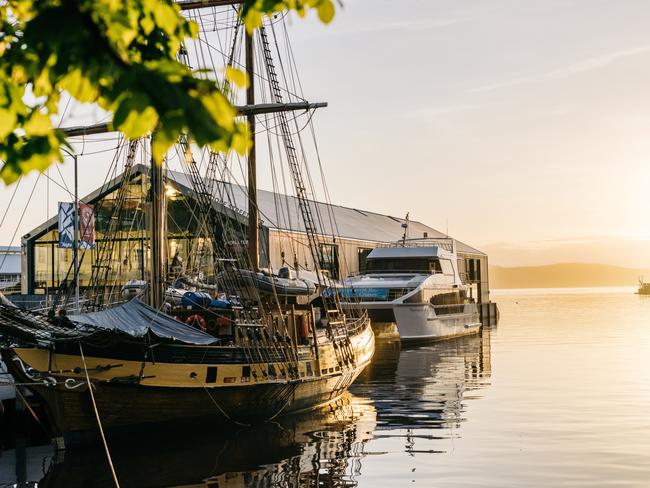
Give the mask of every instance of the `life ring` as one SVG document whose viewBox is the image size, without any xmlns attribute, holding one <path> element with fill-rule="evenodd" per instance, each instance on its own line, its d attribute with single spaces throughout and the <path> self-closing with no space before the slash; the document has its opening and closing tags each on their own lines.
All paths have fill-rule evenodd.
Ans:
<svg viewBox="0 0 650 488">
<path fill-rule="evenodd" d="M 199 327 L 202 331 L 206 331 L 207 330 L 206 321 L 201 315 L 195 314 L 188 317 L 185 323 L 189 325 L 194 326 L 194 322 L 198 322 Z"/>
</svg>

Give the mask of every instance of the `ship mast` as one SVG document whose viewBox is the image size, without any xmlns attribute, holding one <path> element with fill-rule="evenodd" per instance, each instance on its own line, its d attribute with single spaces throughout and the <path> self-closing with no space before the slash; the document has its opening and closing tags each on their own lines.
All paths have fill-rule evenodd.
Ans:
<svg viewBox="0 0 650 488">
<path fill-rule="evenodd" d="M 255 116 L 259 114 L 280 114 L 284 112 L 305 111 L 328 106 L 325 102 L 310 103 L 305 101 L 285 103 L 279 100 L 272 103 L 255 104 L 255 94 L 254 37 L 252 33 L 245 32 L 245 57 L 246 71 L 249 82 L 246 93 L 246 104 L 242 106 L 234 106 L 239 116 L 246 116 L 251 135 L 252 143 L 247 159 L 248 181 L 248 252 L 251 268 L 258 272 L 260 263 L 259 216 L 257 193 L 256 147 L 255 140 Z M 157 163 L 151 158 L 149 203 L 150 265 L 149 301 L 151 306 L 158 309 L 163 306 L 166 275 L 167 257 L 166 235 L 167 227 L 167 211 L 163 164 Z M 211 7 L 243 4 L 242 0 L 185 0 L 176 2 L 183 11 Z M 70 137 L 104 133 L 112 131 L 110 124 L 101 123 L 87 126 L 62 128 L 68 138 Z M 151 137 L 151 145 L 155 137 L 155 132 Z"/>
<path fill-rule="evenodd" d="M 251 140 L 252 144 L 248 154 L 247 166 L 248 172 L 248 252 L 251 265 L 253 271 L 258 271 L 260 262 L 259 255 L 259 212 L 257 202 L 257 186 L 255 124 L 255 114 L 252 112 L 247 115 L 248 126 L 251 134 Z M 246 93 L 246 104 L 253 107 L 255 102 L 254 63 L 254 39 L 253 34 L 246 31 L 245 38 L 245 51 L 246 71 L 249 82 Z"/>
<path fill-rule="evenodd" d="M 149 300 L 151 306 L 156 309 L 161 308 L 164 302 L 165 272 L 167 260 L 166 245 L 167 209 L 164 183 L 163 162 L 158 163 L 154 160 L 152 151 L 150 175 L 150 191 L 149 195 L 150 209 L 149 229 L 150 235 L 150 267 Z M 155 134 L 153 132 L 151 139 L 152 147 Z"/>
</svg>

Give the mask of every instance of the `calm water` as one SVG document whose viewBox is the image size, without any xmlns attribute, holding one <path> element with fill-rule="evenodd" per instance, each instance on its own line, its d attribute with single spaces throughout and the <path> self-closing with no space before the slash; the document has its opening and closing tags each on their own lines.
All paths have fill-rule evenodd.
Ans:
<svg viewBox="0 0 650 488">
<path fill-rule="evenodd" d="M 500 324 L 479 336 L 422 347 L 401 349 L 397 343 L 379 342 L 375 360 L 336 409 L 268 424 L 255 430 L 178 429 L 174 432 L 159 432 L 113 449 L 114 461 L 122 486 L 207 486 L 211 487 L 332 486 L 386 487 L 407 486 L 650 486 L 650 297 L 639 297 L 627 290 L 603 289 L 599 290 L 514 290 L 493 293 L 502 313 Z M 22 476 L 43 486 L 111 486 L 111 479 L 102 452 L 67 453 L 55 460 L 49 447 L 30 448 Z M 0 483 L 16 482 L 16 464 L 13 450 L 0 456 Z"/>
</svg>

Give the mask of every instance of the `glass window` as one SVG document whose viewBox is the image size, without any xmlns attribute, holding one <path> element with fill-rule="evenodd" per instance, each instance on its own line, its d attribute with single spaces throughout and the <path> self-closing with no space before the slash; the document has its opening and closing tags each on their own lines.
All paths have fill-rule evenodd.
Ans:
<svg viewBox="0 0 650 488">
<path fill-rule="evenodd" d="M 358 254 L 359 272 L 365 272 L 367 268 L 367 258 L 369 254 L 372 250 L 372 248 L 358 248 Z"/>
<path fill-rule="evenodd" d="M 335 244 L 326 244 L 322 243 L 320 246 L 321 256 L 320 269 L 324 270 L 328 272 L 330 277 L 334 279 L 338 279 L 339 277 L 338 246 Z"/>
<path fill-rule="evenodd" d="M 429 268 L 432 274 L 439 274 L 443 272 L 442 269 L 440 261 L 437 259 L 435 259 L 429 262 Z"/>
<path fill-rule="evenodd" d="M 442 269 L 442 272 L 446 275 L 453 275 L 454 271 L 453 266 L 451 261 L 446 259 L 443 259 L 439 261 Z"/>
<path fill-rule="evenodd" d="M 367 260 L 366 267 L 366 272 L 380 272 L 387 273 L 406 272 L 429 273 L 435 274 L 444 272 L 444 268 L 441 266 L 441 262 L 437 258 L 433 259 L 421 258 L 372 258 Z M 453 268 L 451 271 L 453 275 Z"/>
</svg>

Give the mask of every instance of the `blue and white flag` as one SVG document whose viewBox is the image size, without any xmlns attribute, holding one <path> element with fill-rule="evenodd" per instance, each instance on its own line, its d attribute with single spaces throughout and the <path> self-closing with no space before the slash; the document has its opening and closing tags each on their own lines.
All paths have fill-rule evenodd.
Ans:
<svg viewBox="0 0 650 488">
<path fill-rule="evenodd" d="M 58 248 L 73 248 L 74 242 L 74 205 L 70 202 L 59 202 L 58 207 L 58 227 L 59 239 Z"/>
</svg>

